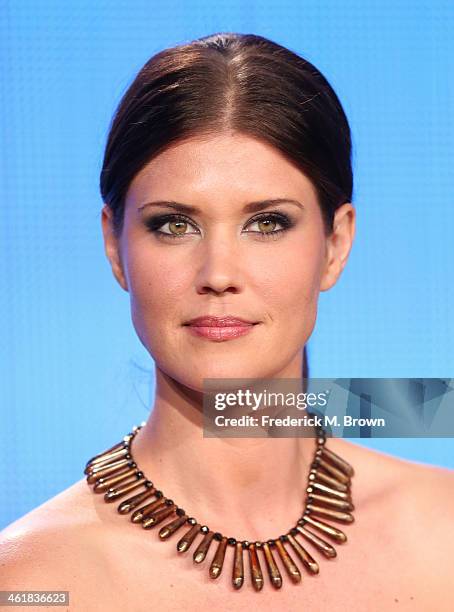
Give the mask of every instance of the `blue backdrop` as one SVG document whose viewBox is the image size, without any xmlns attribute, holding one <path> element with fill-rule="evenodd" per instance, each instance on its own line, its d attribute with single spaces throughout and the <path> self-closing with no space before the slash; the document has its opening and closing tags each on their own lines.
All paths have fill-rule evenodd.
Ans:
<svg viewBox="0 0 454 612">
<path fill-rule="evenodd" d="M 318 322 L 308 346 L 312 377 L 452 377 L 454 333 L 452 271 L 453 264 L 454 122 L 454 3 L 440 0 L 315 1 L 204 1 L 70 2 L 2 1 L 1 6 L 1 217 L 1 408 L 2 436 L 0 529 L 81 478 L 85 460 L 113 443 L 146 417 L 153 393 L 153 363 L 135 334 L 130 318 L 128 295 L 116 284 L 103 251 L 98 178 L 108 125 L 117 102 L 143 63 L 161 48 L 219 31 L 263 34 L 305 56 L 327 76 L 345 107 L 353 133 L 357 235 L 347 268 L 336 287 L 320 296 Z M 454 467 L 454 440 L 353 440 L 406 458 Z"/>
</svg>

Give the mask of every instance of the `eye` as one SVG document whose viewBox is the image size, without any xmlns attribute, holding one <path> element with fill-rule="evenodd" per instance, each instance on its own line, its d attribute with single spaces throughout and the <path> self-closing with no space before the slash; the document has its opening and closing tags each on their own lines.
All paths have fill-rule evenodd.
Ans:
<svg viewBox="0 0 454 612">
<path fill-rule="evenodd" d="M 170 214 L 166 215 L 161 215 L 153 217 L 147 220 L 146 223 L 147 228 L 152 232 L 163 237 L 178 238 L 195 233 L 199 233 L 194 224 L 185 217 L 181 215 Z M 195 228 L 197 232 L 186 232 L 188 226 Z M 169 231 L 163 231 L 162 228 L 165 228 L 167 225 Z"/>
<path fill-rule="evenodd" d="M 275 238 L 283 232 L 284 232 L 294 225 L 290 218 L 283 214 L 279 213 L 268 213 L 255 218 L 248 223 L 247 227 L 254 224 L 257 224 L 259 230 L 247 230 L 247 233 L 257 234 L 261 238 Z M 276 229 L 276 225 L 281 225 L 281 228 Z"/>
<path fill-rule="evenodd" d="M 201 233 L 191 220 L 180 214 L 167 214 L 165 215 L 157 215 L 146 220 L 145 224 L 149 231 L 153 233 L 160 238 L 164 239 L 169 238 L 173 239 L 180 238 L 190 235 Z M 256 217 L 249 221 L 246 227 L 257 224 L 258 230 L 245 230 L 246 233 L 254 234 L 259 239 L 277 238 L 284 232 L 294 225 L 293 221 L 286 215 L 282 213 L 265 213 Z M 196 230 L 192 232 L 187 230 L 191 227 Z M 282 227 L 276 229 L 277 224 Z"/>
</svg>

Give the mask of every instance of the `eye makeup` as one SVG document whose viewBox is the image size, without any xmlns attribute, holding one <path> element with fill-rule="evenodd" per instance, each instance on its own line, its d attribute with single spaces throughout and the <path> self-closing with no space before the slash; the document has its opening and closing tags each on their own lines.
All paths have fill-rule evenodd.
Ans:
<svg viewBox="0 0 454 612">
<path fill-rule="evenodd" d="M 193 235 L 196 233 L 200 233 L 195 223 L 188 217 L 182 214 L 172 214 L 160 214 L 151 216 L 145 219 L 144 223 L 148 231 L 152 233 L 160 239 L 179 239 L 189 235 Z M 268 212 L 256 216 L 249 220 L 245 227 L 258 222 L 269 221 L 281 225 L 281 228 L 266 232 L 254 230 L 247 230 L 246 233 L 252 234 L 260 240 L 276 239 L 281 236 L 296 224 L 291 217 L 281 212 Z M 165 225 L 172 222 L 181 223 L 185 223 L 196 229 L 196 232 L 189 232 L 178 234 L 160 230 Z"/>
</svg>

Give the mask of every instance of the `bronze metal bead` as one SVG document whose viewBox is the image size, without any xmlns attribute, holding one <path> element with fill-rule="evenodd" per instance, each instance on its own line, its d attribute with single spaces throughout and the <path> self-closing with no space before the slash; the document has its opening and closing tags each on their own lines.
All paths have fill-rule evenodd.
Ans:
<svg viewBox="0 0 454 612">
<path fill-rule="evenodd" d="M 156 490 L 154 487 L 149 487 L 144 491 L 124 501 L 118 506 L 117 511 L 121 514 L 126 514 L 135 508 L 143 501 L 154 494 Z"/>
<path fill-rule="evenodd" d="M 310 516 L 306 515 L 304 517 L 304 521 L 308 523 L 320 531 L 321 531 L 333 539 L 341 543 L 347 542 L 346 534 L 340 530 L 320 520 L 318 520 Z"/>
<path fill-rule="evenodd" d="M 117 473 L 109 478 L 105 477 L 98 478 L 96 481 L 93 489 L 95 493 L 101 492 L 105 492 L 109 488 L 114 485 L 122 483 L 129 480 L 131 476 L 135 476 L 138 472 L 138 468 L 129 468 Z"/>
<path fill-rule="evenodd" d="M 319 494 L 319 493 L 312 492 L 312 493 L 308 495 L 307 501 L 310 503 L 313 501 L 320 504 L 325 504 L 332 507 L 342 510 L 353 510 L 354 508 L 353 504 L 349 500 L 345 500 L 335 498 L 331 496 Z"/>
<path fill-rule="evenodd" d="M 270 548 L 268 542 L 263 542 L 262 547 L 265 557 L 267 567 L 271 583 L 276 588 L 280 588 L 282 585 L 282 578 Z"/>
<path fill-rule="evenodd" d="M 112 477 L 119 474 L 123 473 L 135 465 L 130 461 L 126 461 L 123 465 L 114 468 L 108 467 L 103 469 L 95 470 L 88 475 L 86 479 L 88 484 L 92 485 L 92 484 L 96 483 L 99 479 L 104 478 Z"/>
<path fill-rule="evenodd" d="M 105 477 L 109 475 L 113 475 L 125 467 L 130 467 L 132 463 L 130 459 L 123 459 L 110 464 L 104 465 L 89 472 L 87 478 L 87 482 L 90 484 L 94 483 L 97 479 L 101 477 Z"/>
<path fill-rule="evenodd" d="M 164 497 L 160 497 L 152 502 L 138 509 L 132 514 L 131 519 L 132 522 L 137 523 L 141 522 L 145 518 L 154 512 L 158 508 L 164 505 L 166 500 Z"/>
<path fill-rule="evenodd" d="M 286 549 L 283 543 L 280 539 L 276 539 L 275 542 L 278 553 L 292 582 L 297 583 L 301 581 L 301 573 Z"/>
<path fill-rule="evenodd" d="M 85 467 L 86 468 L 95 464 L 114 454 L 118 451 L 125 449 L 127 449 L 127 445 L 123 442 L 121 442 L 102 452 L 88 460 Z"/>
<path fill-rule="evenodd" d="M 143 485 L 146 479 L 143 477 L 129 484 L 114 488 L 110 489 L 105 493 L 104 498 L 106 502 L 111 502 L 125 495 L 131 491 Z"/>
<path fill-rule="evenodd" d="M 210 566 L 209 573 L 210 577 L 214 579 L 218 578 L 222 571 L 225 555 L 227 544 L 227 537 L 223 536 L 221 540 L 218 545 L 216 552 Z"/>
<path fill-rule="evenodd" d="M 287 534 L 288 540 L 298 556 L 306 570 L 313 574 L 319 574 L 319 565 L 310 554 L 291 533 Z"/>
<path fill-rule="evenodd" d="M 241 588 L 244 582 L 244 575 L 243 552 L 242 541 L 237 541 L 235 545 L 232 578 L 232 582 L 233 586 L 237 589 Z"/>
<path fill-rule="evenodd" d="M 321 458 L 319 462 L 319 467 L 325 470 L 330 475 L 340 482 L 349 486 L 350 482 L 350 477 L 341 470 L 322 458 Z"/>
<path fill-rule="evenodd" d="M 86 467 L 84 471 L 85 474 L 89 474 L 96 470 L 102 469 L 108 465 L 127 457 L 130 453 L 126 447 L 125 449 L 99 459 L 99 460 L 92 464 Z"/>
<path fill-rule="evenodd" d="M 313 514 L 331 518 L 331 519 L 346 523 L 353 523 L 354 519 L 353 515 L 347 512 L 345 512 L 308 503 L 306 509 L 311 515 Z"/>
<path fill-rule="evenodd" d="M 354 474 L 354 470 L 352 466 L 346 461 L 337 454 L 328 448 L 324 447 L 323 450 L 322 456 L 328 460 L 348 476 L 351 478 Z"/>
<path fill-rule="evenodd" d="M 159 532 L 159 536 L 162 541 L 168 538 L 186 523 L 187 518 L 186 514 L 181 516 L 177 516 L 174 520 L 167 524 L 162 527 Z"/>
<path fill-rule="evenodd" d="M 195 563 L 200 563 L 205 560 L 210 545 L 212 541 L 214 536 L 214 532 L 210 530 L 204 536 L 202 540 L 199 544 L 195 550 L 193 555 L 193 559 Z"/>
<path fill-rule="evenodd" d="M 316 489 L 322 493 L 324 493 L 333 497 L 339 499 L 350 501 L 350 496 L 348 492 L 339 491 L 317 481 L 313 481 L 306 491 L 310 494 L 318 492 L 313 490 Z"/>
<path fill-rule="evenodd" d="M 337 490 L 345 492 L 348 490 L 348 485 L 335 479 L 334 477 L 330 476 L 321 469 L 316 469 L 313 476 L 309 476 L 309 480 L 317 480 Z"/>
<path fill-rule="evenodd" d="M 256 547 L 254 543 L 250 543 L 248 547 L 251 578 L 253 587 L 258 591 L 262 589 L 264 582 L 263 575 L 260 564 L 258 556 Z"/>
<path fill-rule="evenodd" d="M 108 492 L 117 492 L 120 488 L 120 484 L 122 488 L 123 487 L 127 485 L 136 483 L 138 480 L 137 474 L 139 474 L 136 469 L 135 471 L 134 469 L 134 473 L 130 474 L 127 478 L 128 479 L 124 480 L 116 486 L 111 486 L 106 489 L 104 489 Z M 98 491 L 96 492 L 103 492 L 102 490 Z M 95 489 L 94 490 L 96 493 Z"/>
<path fill-rule="evenodd" d="M 308 540 L 327 558 L 333 558 L 337 556 L 337 553 L 333 546 L 305 527 L 297 524 L 296 529 Z"/>
<path fill-rule="evenodd" d="M 141 477 L 142 477 L 139 471 L 133 468 L 129 475 L 127 479 L 123 479 L 124 473 L 122 476 L 123 481 L 115 486 L 108 487 L 105 491 L 119 491 L 121 487 L 123 489 L 127 485 L 132 484 L 138 482 Z M 103 478 L 102 481 L 99 477 L 95 484 L 100 480 L 101 480 L 100 485 L 107 479 Z M 97 492 L 94 487 L 93 486 L 93 491 Z"/>
<path fill-rule="evenodd" d="M 165 505 L 161 507 L 151 514 L 142 520 L 142 527 L 146 529 L 153 527 L 158 524 L 163 520 L 174 513 L 175 509 L 175 505 L 173 504 L 171 505 Z"/>
<path fill-rule="evenodd" d="M 201 525 L 197 523 L 191 527 L 182 538 L 178 541 L 177 546 L 177 551 L 181 553 L 186 552 L 189 548 L 193 542 L 198 533 L 200 533 L 200 529 Z"/>
</svg>

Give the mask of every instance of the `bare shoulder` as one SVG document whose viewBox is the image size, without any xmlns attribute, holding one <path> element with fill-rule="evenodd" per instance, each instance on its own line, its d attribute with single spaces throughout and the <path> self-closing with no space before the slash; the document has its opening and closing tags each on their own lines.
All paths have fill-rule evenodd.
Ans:
<svg viewBox="0 0 454 612">
<path fill-rule="evenodd" d="M 93 567 L 103 567 L 100 552 L 99 539 L 102 534 L 102 520 L 84 479 L 82 479 L 9 525 L 0 532 L 0 562 L 1 588 L 9 590 L 72 590 L 75 585 L 85 585 L 87 589 L 95 578 Z"/>
<path fill-rule="evenodd" d="M 417 463 L 410 461 L 404 461 L 400 471 L 398 483 L 402 490 L 401 494 L 396 494 L 394 498 L 394 507 L 396 512 L 400 511 L 407 521 L 409 528 L 421 545 L 421 536 L 436 550 L 439 560 L 448 562 L 451 557 L 454 544 L 454 470 L 447 468 Z"/>
<path fill-rule="evenodd" d="M 399 512 L 423 525 L 436 516 L 438 525 L 449 526 L 454 520 L 454 470 L 447 468 L 417 462 L 394 456 L 384 452 L 368 448 L 359 444 L 340 439 L 327 441 L 330 447 L 353 465 L 355 473 L 353 486 L 357 489 L 360 501 L 365 506 L 373 506 L 379 503 L 381 508 L 394 512 Z"/>
<path fill-rule="evenodd" d="M 355 514 L 364 527 L 362 534 L 371 544 L 371 550 L 378 550 L 383 564 L 395 568 L 402 580 L 414 581 L 413 591 L 426 591 L 428 600 L 436 601 L 437 597 L 445 597 L 454 592 L 450 567 L 454 545 L 454 470 L 408 460 L 339 439 L 333 440 L 332 449 L 352 464 L 355 470 L 352 485 L 352 493 L 356 508 Z M 440 609 L 445 609 L 446 601 L 440 601 Z"/>
<path fill-rule="evenodd" d="M 382 487 L 395 489 L 399 487 L 402 491 L 402 499 L 408 496 L 412 497 L 416 495 L 428 499 L 429 491 L 437 489 L 437 493 L 443 496 L 446 500 L 453 499 L 454 470 L 409 460 L 340 439 L 329 441 L 335 444 L 338 452 L 349 460 L 353 462 L 357 476 L 361 483 L 368 491 Z M 367 481 L 369 481 L 369 486 L 365 487 Z"/>
</svg>

